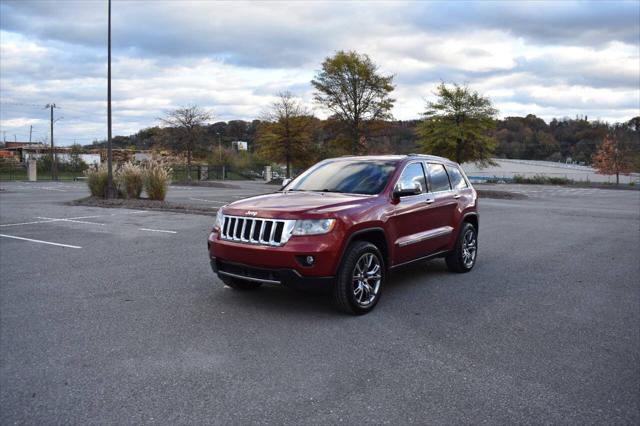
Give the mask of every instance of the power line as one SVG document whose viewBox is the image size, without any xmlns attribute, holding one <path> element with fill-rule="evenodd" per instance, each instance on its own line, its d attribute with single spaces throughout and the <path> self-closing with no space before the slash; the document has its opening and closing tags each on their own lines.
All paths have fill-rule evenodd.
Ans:
<svg viewBox="0 0 640 426">
<path fill-rule="evenodd" d="M 0 101 L 0 105 L 9 105 L 26 106 L 40 109 L 41 107 L 42 109 L 42 105 L 33 104 L 17 102 L 12 102 L 2 101 L 1 103 Z"/>
</svg>

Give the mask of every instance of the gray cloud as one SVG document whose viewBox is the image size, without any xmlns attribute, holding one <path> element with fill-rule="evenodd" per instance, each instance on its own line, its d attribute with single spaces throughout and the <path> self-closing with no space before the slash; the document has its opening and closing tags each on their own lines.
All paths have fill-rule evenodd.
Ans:
<svg viewBox="0 0 640 426">
<path fill-rule="evenodd" d="M 640 2 L 405 2 L 281 2 L 277 3 L 116 1 L 113 6 L 115 132 L 132 133 L 142 126 L 158 124 L 156 118 L 169 108 L 194 102 L 213 109 L 217 120 L 252 119 L 282 90 L 291 90 L 312 106 L 310 80 L 324 58 L 339 49 L 353 49 L 370 54 L 383 72 L 396 74 L 396 118 L 416 118 L 439 81 L 464 83 L 491 94 L 504 115 L 530 110 L 548 118 L 551 114 L 572 115 L 589 110 L 611 120 L 628 118 L 638 104 L 640 65 Z M 41 104 L 57 101 L 66 120 L 60 123 L 61 135 L 91 138 L 104 133 L 104 102 L 106 95 L 106 3 L 70 1 L 4 1 L 0 3 L 1 80 L 2 130 L 23 132 L 28 121 L 46 119 L 46 111 L 18 106 L 14 103 Z M 551 95 L 560 91 L 567 94 L 565 101 Z"/>
</svg>

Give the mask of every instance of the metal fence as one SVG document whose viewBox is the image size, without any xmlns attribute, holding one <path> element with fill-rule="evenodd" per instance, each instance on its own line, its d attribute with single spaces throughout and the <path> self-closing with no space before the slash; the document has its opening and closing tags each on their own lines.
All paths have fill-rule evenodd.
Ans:
<svg viewBox="0 0 640 426">
<path fill-rule="evenodd" d="M 11 160 L 0 159 L 0 181 L 24 181 L 28 180 L 28 175 L 27 164 Z M 64 165 L 58 165 L 60 166 L 56 174 L 57 180 L 68 181 L 76 180 L 84 175 L 82 170 L 69 170 L 69 167 Z M 38 181 L 52 181 L 52 173 L 50 168 L 38 164 L 36 176 Z"/>
<path fill-rule="evenodd" d="M 243 180 L 259 180 L 264 178 L 264 173 L 262 170 L 246 169 L 242 169 L 231 166 L 203 165 L 191 165 L 191 181 Z M 171 165 L 173 171 L 172 182 L 186 182 L 188 179 L 186 165 Z"/>
</svg>

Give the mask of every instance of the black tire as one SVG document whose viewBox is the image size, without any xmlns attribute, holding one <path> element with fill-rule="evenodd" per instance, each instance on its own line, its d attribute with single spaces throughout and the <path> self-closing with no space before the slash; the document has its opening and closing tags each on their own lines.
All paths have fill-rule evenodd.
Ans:
<svg viewBox="0 0 640 426">
<path fill-rule="evenodd" d="M 471 223 L 465 222 L 462 225 L 456 241 L 454 249 L 448 253 L 445 259 L 448 269 L 453 272 L 462 273 L 469 272 L 475 265 L 477 257 L 478 243 L 477 230 Z M 469 249 L 471 247 L 469 239 L 472 239 L 474 249 L 472 253 Z"/>
<path fill-rule="evenodd" d="M 230 287 L 235 290 L 245 291 L 258 289 L 262 283 L 259 282 L 249 281 L 223 276 L 225 277 L 220 277 L 224 284 L 228 285 Z"/>
<path fill-rule="evenodd" d="M 379 301 L 386 277 L 384 259 L 378 248 L 374 244 L 363 241 L 356 241 L 349 246 L 345 252 L 343 260 L 337 274 L 336 281 L 333 290 L 333 301 L 336 308 L 342 312 L 354 315 L 361 315 L 370 312 Z M 359 275 L 365 278 L 356 283 L 355 275 Z M 368 269 L 362 272 L 363 265 Z M 376 270 L 375 264 L 379 265 Z M 372 259 L 371 263 L 367 262 Z"/>
</svg>

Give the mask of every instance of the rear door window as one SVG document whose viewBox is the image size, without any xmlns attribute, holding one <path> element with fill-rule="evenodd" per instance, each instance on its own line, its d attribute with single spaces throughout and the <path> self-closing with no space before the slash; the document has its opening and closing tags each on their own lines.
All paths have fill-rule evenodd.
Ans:
<svg viewBox="0 0 640 426">
<path fill-rule="evenodd" d="M 468 187 L 466 182 L 462 175 L 462 174 L 458 168 L 454 166 L 447 166 L 446 169 L 448 173 L 451 185 L 454 190 L 464 189 Z"/>
<path fill-rule="evenodd" d="M 428 163 L 428 170 L 431 186 L 432 192 L 447 191 L 451 189 L 449 179 L 446 171 L 443 165 L 434 163 Z"/>
</svg>

